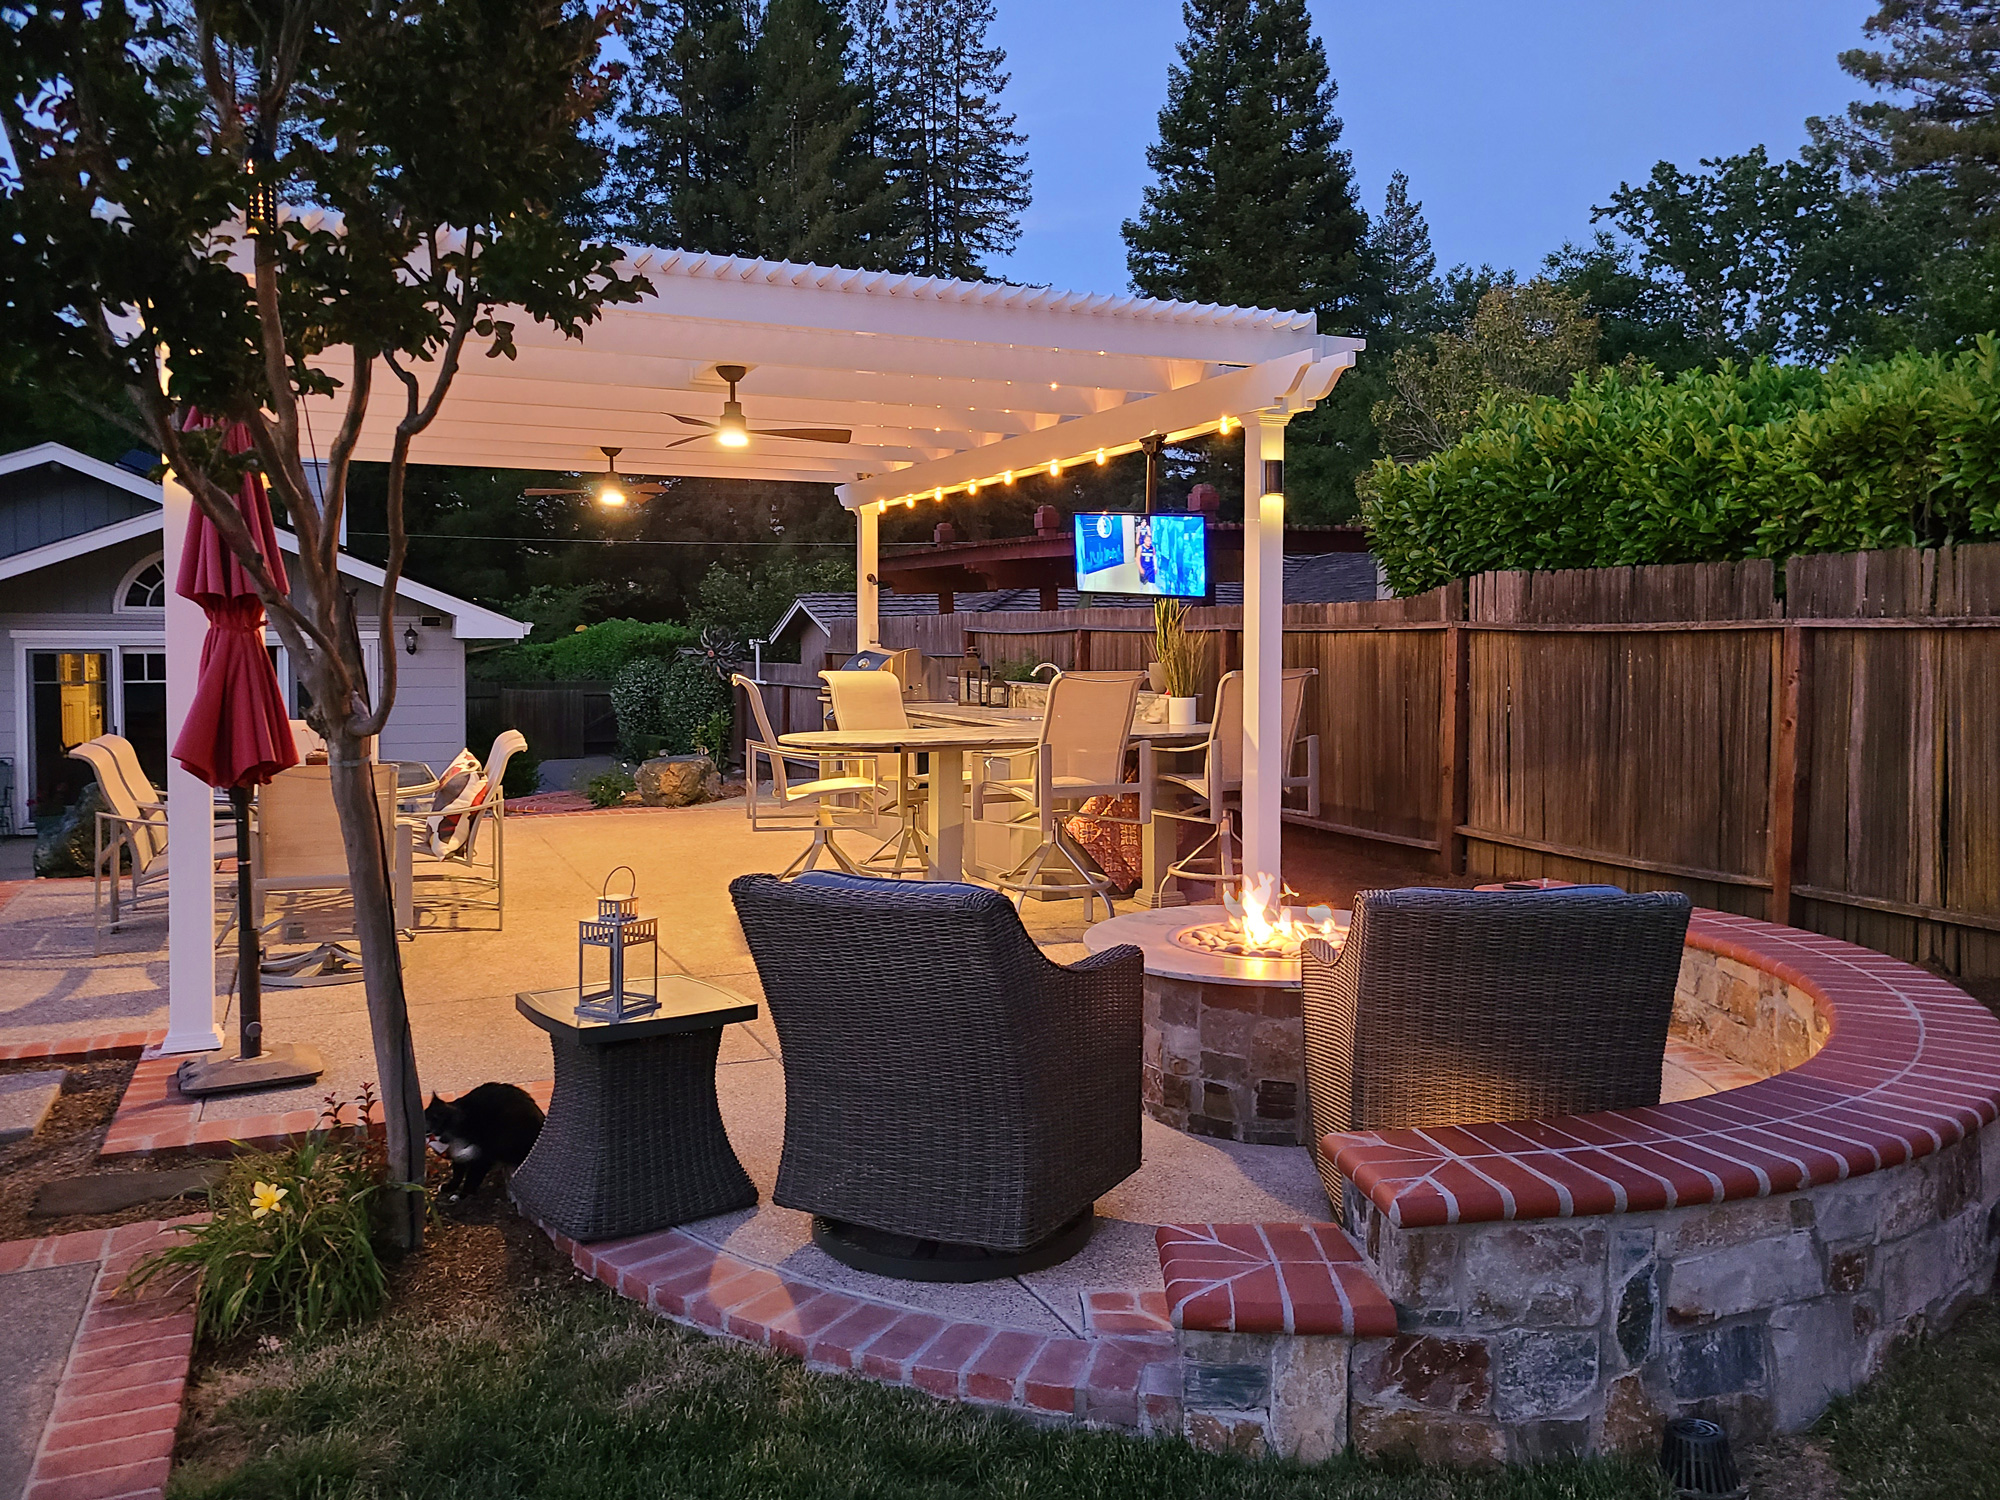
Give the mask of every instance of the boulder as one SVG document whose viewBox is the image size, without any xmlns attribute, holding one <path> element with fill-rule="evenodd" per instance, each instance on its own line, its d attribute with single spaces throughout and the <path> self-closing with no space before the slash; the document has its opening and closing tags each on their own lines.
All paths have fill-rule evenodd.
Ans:
<svg viewBox="0 0 2000 1500">
<path fill-rule="evenodd" d="M 96 814 L 104 806 L 99 788 L 93 781 L 83 791 L 56 824 L 38 837 L 33 858 L 33 871 L 37 877 L 70 877 L 90 875 L 95 854 Z"/>
<path fill-rule="evenodd" d="M 640 801 L 649 806 L 679 807 L 716 799 L 720 796 L 720 777 L 712 761 L 706 755 L 663 756 L 643 762 L 635 773 Z"/>
</svg>

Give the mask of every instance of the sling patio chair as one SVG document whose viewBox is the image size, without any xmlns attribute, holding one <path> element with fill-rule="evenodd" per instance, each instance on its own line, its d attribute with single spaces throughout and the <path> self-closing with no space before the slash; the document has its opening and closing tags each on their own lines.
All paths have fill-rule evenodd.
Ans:
<svg viewBox="0 0 2000 1500">
<path fill-rule="evenodd" d="M 352 933 L 351 878 L 328 765 L 301 765 L 283 771 L 257 790 L 255 832 L 252 843 L 253 920 L 279 943 L 312 943 L 310 951 L 287 956 L 267 955 L 263 967 L 267 985 L 345 983 L 360 977 L 360 957 L 344 944 L 326 939 Z M 384 843 L 390 858 L 391 890 L 398 928 L 409 933 L 415 924 L 411 877 L 411 831 L 396 819 L 396 767 L 375 762 L 371 768 Z"/>
<path fill-rule="evenodd" d="M 1203 744 L 1184 746 L 1156 745 L 1149 740 L 1140 746 L 1141 780 L 1155 787 L 1153 816 L 1205 825 L 1211 830 L 1195 849 L 1170 863 L 1161 884 L 1163 892 L 1179 881 L 1192 880 L 1219 886 L 1236 884 L 1241 875 L 1237 853 L 1241 841 L 1233 825 L 1240 811 L 1243 782 L 1243 739 L 1244 677 L 1240 671 L 1231 671 L 1219 679 L 1209 736 Z M 1315 668 L 1290 668 L 1282 672 L 1281 722 L 1284 748 L 1282 788 L 1305 791 L 1307 816 L 1318 817 L 1320 809 L 1320 751 L 1318 735 L 1304 736 L 1304 773 L 1292 774 L 1298 755 L 1307 684 L 1318 674 Z M 1197 755 L 1201 759 L 1184 770 L 1161 770 L 1157 761 L 1164 756 L 1176 763 Z"/>
<path fill-rule="evenodd" d="M 1309 939 L 1302 954 L 1302 998 L 1308 1095 L 1315 1160 L 1337 1215 L 1346 1215 L 1344 1179 L 1321 1143 L 1327 1133 L 1535 1120 L 1656 1104 L 1691 903 L 1681 892 L 1629 894 L 1611 887 L 1574 887 L 1524 892 L 1491 892 L 1414 888 L 1360 892 L 1344 945 Z"/>
<path fill-rule="evenodd" d="M 789 751 L 779 745 L 757 682 L 738 673 L 731 683 L 745 692 L 756 724 L 757 738 L 745 741 L 746 813 L 753 831 L 811 831 L 811 841 L 781 874 L 782 879 L 813 870 L 823 852 L 842 871 L 858 874 L 858 867 L 834 841 L 835 829 L 844 826 L 875 827 L 878 784 L 870 761 Z M 814 767 L 812 779 L 794 782 L 786 762 Z M 760 787 L 759 758 L 769 766 L 769 787 Z M 859 765 L 866 771 L 843 769 Z"/>
<path fill-rule="evenodd" d="M 92 871 L 95 950 L 99 951 L 106 931 L 117 932 L 122 922 L 121 889 L 128 878 L 131 885 L 131 904 L 136 908 L 143 892 L 155 885 L 164 885 L 167 873 L 168 820 L 165 801 L 146 776 L 129 741 L 117 735 L 106 735 L 78 744 L 69 751 L 70 756 L 88 765 L 93 773 L 101 805 L 96 814 Z"/>
<path fill-rule="evenodd" d="M 785 1082 L 784 1136 L 773 1201 L 814 1215 L 813 1239 L 829 1255 L 859 1269 L 913 1280 L 974 1281 L 1019 1274 L 1057 1263 L 1083 1247 L 1094 1225 L 1093 1203 L 1140 1167 L 1143 954 L 1120 945 L 1066 967 L 1046 957 L 1000 892 L 963 884 L 895 881 L 815 872 L 786 883 L 766 874 L 739 877 L 729 888 L 778 1035 Z"/>
<path fill-rule="evenodd" d="M 503 780 L 510 760 L 528 747 L 524 734 L 510 728 L 496 737 L 483 764 L 465 750 L 432 783 L 428 791 L 400 783 L 397 794 L 403 821 L 414 833 L 414 878 L 425 882 L 425 909 L 448 907 L 456 910 L 493 911 L 504 930 L 504 849 L 506 802 Z M 400 775 L 407 763 L 395 763 Z"/>
<path fill-rule="evenodd" d="M 927 847 L 921 820 L 928 779 L 919 773 L 910 756 L 899 754 L 885 767 L 885 757 L 874 760 L 876 801 L 882 812 L 896 816 L 898 830 L 859 863 L 865 869 L 898 877 L 906 873 L 921 875 L 927 868 Z M 889 667 L 873 670 L 828 670 L 820 673 L 830 698 L 835 727 L 842 730 L 893 731 L 910 729 L 901 677 Z"/>
<path fill-rule="evenodd" d="M 1016 866 L 991 880 L 999 889 L 1013 893 L 1017 908 L 1030 892 L 1043 896 L 1080 891 L 1087 924 L 1094 899 L 1102 899 L 1108 916 L 1114 913 L 1111 882 L 1064 826 L 1093 797 L 1114 798 L 1137 793 L 1137 819 L 1125 819 L 1103 811 L 1094 815 L 1097 822 L 1147 822 L 1153 814 L 1153 788 L 1145 779 L 1129 784 L 1124 778 L 1137 694 L 1146 677 L 1139 673 L 1068 671 L 1051 682 L 1041 731 L 1026 777 L 990 777 L 983 762 L 975 767 L 972 816 L 982 818 L 988 801 L 1014 799 L 1027 805 L 1024 817 L 1035 819 L 1040 840 Z M 1058 874 L 1057 882 L 1044 882 L 1044 873 Z"/>
</svg>

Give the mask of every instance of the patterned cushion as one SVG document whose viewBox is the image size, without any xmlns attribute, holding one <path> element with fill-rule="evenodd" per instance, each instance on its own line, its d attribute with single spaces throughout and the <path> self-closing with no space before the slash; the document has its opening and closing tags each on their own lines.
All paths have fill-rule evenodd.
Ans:
<svg viewBox="0 0 2000 1500">
<path fill-rule="evenodd" d="M 459 752 L 441 774 L 433 802 L 433 814 L 457 814 L 479 805 L 484 800 L 486 793 L 482 762 L 467 749 Z M 438 841 L 448 840 L 454 833 L 459 819 L 455 816 L 442 817 L 435 825 Z"/>
</svg>

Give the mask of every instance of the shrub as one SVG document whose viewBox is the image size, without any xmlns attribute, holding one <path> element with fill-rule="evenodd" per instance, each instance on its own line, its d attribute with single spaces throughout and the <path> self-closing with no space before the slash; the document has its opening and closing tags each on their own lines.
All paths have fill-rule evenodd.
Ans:
<svg viewBox="0 0 2000 1500">
<path fill-rule="evenodd" d="M 531 796 L 540 789 L 541 760 L 530 748 L 516 752 L 509 760 L 503 775 L 502 793 L 509 799 Z"/>
<path fill-rule="evenodd" d="M 585 794 L 594 807 L 605 808 L 621 805 L 627 795 L 637 790 L 637 783 L 631 772 L 621 767 L 613 767 L 594 776 L 586 783 Z"/>
<path fill-rule="evenodd" d="M 733 726 L 733 715 L 727 708 L 713 714 L 698 727 L 692 736 L 695 751 L 707 755 L 719 769 L 723 767 L 728 750 Z"/>
<path fill-rule="evenodd" d="M 1983 337 L 1975 349 L 1953 357 L 1904 354 L 1879 364 L 1842 360 L 1824 371 L 1768 364 L 1690 372 L 1669 383 L 1650 371 L 1579 380 L 1567 400 L 1488 401 L 1463 441 L 1415 465 L 1378 462 L 1363 513 L 1373 544 L 1398 595 L 1492 569 L 1543 569 L 1722 560 L 1945 543 L 2000 536 L 2000 344 Z"/>
<path fill-rule="evenodd" d="M 637 760 L 655 753 L 678 755 L 691 753 L 704 726 L 719 714 L 727 715 L 730 708 L 729 690 L 706 660 L 685 656 L 670 664 L 655 660 L 634 661 L 621 673 L 610 694 L 617 723 L 621 753 Z"/>
<path fill-rule="evenodd" d="M 603 621 L 551 641 L 504 648 L 469 659 L 469 665 L 480 679 L 514 685 L 551 681 L 614 681 L 629 664 L 642 660 L 670 660 L 699 637 L 692 627 L 675 623 L 616 619 Z"/>
<path fill-rule="evenodd" d="M 127 1285 L 135 1288 L 158 1275 L 179 1267 L 198 1272 L 196 1337 L 223 1340 L 259 1323 L 277 1323 L 303 1335 L 374 1313 L 386 1296 L 386 1278 L 372 1241 L 372 1207 L 385 1182 L 382 1162 L 364 1146 L 373 1090 L 364 1090 L 359 1125 L 350 1129 L 332 1124 L 339 1105 L 329 1097 L 329 1123 L 286 1151 L 239 1153 L 209 1192 L 209 1220 L 176 1228 L 189 1239 L 143 1260 L 128 1276 Z"/>
</svg>

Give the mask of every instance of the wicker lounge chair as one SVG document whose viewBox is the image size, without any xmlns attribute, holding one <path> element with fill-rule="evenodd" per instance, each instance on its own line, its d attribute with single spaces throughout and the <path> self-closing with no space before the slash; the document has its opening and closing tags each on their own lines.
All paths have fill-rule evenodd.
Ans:
<svg viewBox="0 0 2000 1500">
<path fill-rule="evenodd" d="M 826 1252 L 857 1268 L 918 1280 L 981 1281 L 1054 1264 L 1080 1249 L 1092 1231 L 1094 1202 L 1140 1166 L 1142 955 L 1136 947 L 1120 946 L 1065 967 L 1043 956 L 1002 894 L 966 885 L 857 878 L 821 872 L 786 883 L 766 874 L 740 877 L 729 887 L 778 1033 L 786 1084 L 786 1132 L 773 1201 L 815 1214 L 814 1237 Z"/>
<path fill-rule="evenodd" d="M 1407 889 L 1359 893 L 1348 938 L 1338 952 L 1320 939 L 1307 942 L 1302 961 L 1305 1054 L 1315 1158 L 1337 1214 L 1343 1212 L 1344 1180 L 1318 1144 L 1325 1133 L 1488 1123 L 1628 1108 L 1658 1103 L 1665 1046 L 1691 903 L 1680 893 L 1627 894 L 1607 886 L 1527 892 Z"/>
</svg>

